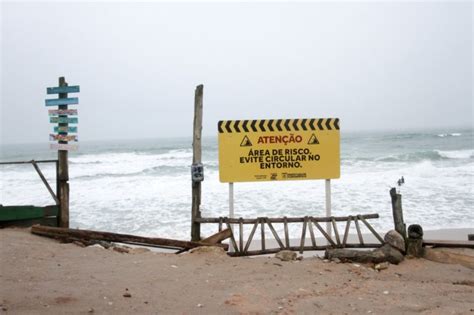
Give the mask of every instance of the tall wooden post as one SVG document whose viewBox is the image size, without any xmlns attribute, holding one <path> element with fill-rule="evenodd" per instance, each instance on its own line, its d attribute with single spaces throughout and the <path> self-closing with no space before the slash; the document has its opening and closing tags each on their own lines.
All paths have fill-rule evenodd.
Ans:
<svg viewBox="0 0 474 315">
<path fill-rule="evenodd" d="M 202 126 L 203 104 L 203 85 L 198 85 L 195 90 L 194 109 L 193 138 L 193 165 L 201 164 L 202 151 L 201 142 Z M 198 218 L 201 218 L 200 203 L 201 205 L 201 182 L 192 180 L 192 211 L 191 234 L 191 241 L 201 241 L 200 228 L 200 223 L 194 221 Z"/>
<path fill-rule="evenodd" d="M 396 192 L 396 188 L 392 188 L 390 189 L 390 193 L 392 204 L 392 209 L 394 222 L 395 230 L 402 235 L 405 240 L 407 239 L 406 226 L 404 222 L 401 198 L 402 196 Z"/>
<path fill-rule="evenodd" d="M 59 206 L 59 226 L 67 228 L 69 227 L 69 186 L 68 179 L 69 181 L 68 166 L 68 150 L 58 150 L 58 168 L 57 172 L 58 190 L 58 195 L 60 203 Z M 64 77 L 59 77 L 59 85 L 60 87 L 69 85 L 66 82 Z M 69 94 L 65 93 L 59 93 L 59 98 L 67 98 Z M 68 105 L 59 105 L 57 109 L 68 109 Z M 68 127 L 68 123 L 59 123 L 59 127 Z M 59 141 L 59 143 L 67 144 L 67 141 Z M 59 115 L 59 117 L 67 117 L 67 115 Z M 67 135 L 67 131 L 60 133 Z"/>
</svg>

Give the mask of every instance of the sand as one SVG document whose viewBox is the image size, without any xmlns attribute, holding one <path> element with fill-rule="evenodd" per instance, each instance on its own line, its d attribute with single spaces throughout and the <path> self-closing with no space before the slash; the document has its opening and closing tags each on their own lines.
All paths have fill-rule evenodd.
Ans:
<svg viewBox="0 0 474 315">
<path fill-rule="evenodd" d="M 28 229 L 2 229 L 0 233 L 0 312 L 11 314 L 55 314 L 59 313 L 106 314 L 289 314 L 381 314 L 474 314 L 474 270 L 455 264 L 444 264 L 421 259 L 407 259 L 399 265 L 390 265 L 388 269 L 379 272 L 367 265 L 327 262 L 315 257 L 305 257 L 302 261 L 284 262 L 272 257 L 248 258 L 231 258 L 220 252 L 200 252 L 177 255 L 137 250 L 131 253 L 122 253 L 97 247 L 82 248 L 73 244 L 61 244 L 53 240 L 30 234 Z"/>
</svg>

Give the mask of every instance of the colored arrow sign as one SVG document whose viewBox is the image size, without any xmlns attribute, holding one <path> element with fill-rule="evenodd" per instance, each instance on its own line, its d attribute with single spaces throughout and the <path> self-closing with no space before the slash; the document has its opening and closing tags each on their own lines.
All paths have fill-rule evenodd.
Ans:
<svg viewBox="0 0 474 315">
<path fill-rule="evenodd" d="M 51 94 L 68 93 L 75 93 L 80 92 L 80 87 L 78 86 L 64 86 L 60 87 L 48 87 L 47 90 L 47 94 Z"/>
<path fill-rule="evenodd" d="M 63 133 L 77 133 L 77 127 L 69 126 L 68 127 L 64 126 L 55 126 L 54 128 L 54 132 Z"/>
<path fill-rule="evenodd" d="M 50 117 L 50 123 L 68 123 L 77 124 L 78 122 L 78 118 L 76 117 L 60 117 L 52 116 L 54 117 Z"/>
<path fill-rule="evenodd" d="M 78 141 L 78 139 L 77 135 L 68 135 L 54 134 L 50 134 L 49 139 L 50 137 L 50 141 Z"/>
<path fill-rule="evenodd" d="M 75 98 L 69 98 L 51 99 L 46 99 L 45 101 L 45 105 L 48 106 L 54 106 L 65 105 L 72 104 L 70 105 L 77 104 L 78 104 L 79 101 L 77 97 L 73 97 Z"/>
<path fill-rule="evenodd" d="M 50 149 L 60 150 L 71 151 L 75 151 L 78 149 L 78 145 L 74 144 L 63 144 L 54 143 L 50 144 Z"/>
<path fill-rule="evenodd" d="M 48 110 L 49 116 L 62 115 L 76 115 L 78 114 L 77 109 L 59 109 L 57 110 Z"/>
</svg>

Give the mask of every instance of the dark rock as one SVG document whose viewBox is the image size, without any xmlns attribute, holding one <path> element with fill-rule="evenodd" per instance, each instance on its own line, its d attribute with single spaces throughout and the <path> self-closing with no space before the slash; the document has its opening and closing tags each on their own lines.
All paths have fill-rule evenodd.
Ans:
<svg viewBox="0 0 474 315">
<path fill-rule="evenodd" d="M 408 227 L 408 237 L 414 239 L 422 239 L 423 237 L 423 230 L 421 226 L 417 224 L 413 224 Z"/>
</svg>

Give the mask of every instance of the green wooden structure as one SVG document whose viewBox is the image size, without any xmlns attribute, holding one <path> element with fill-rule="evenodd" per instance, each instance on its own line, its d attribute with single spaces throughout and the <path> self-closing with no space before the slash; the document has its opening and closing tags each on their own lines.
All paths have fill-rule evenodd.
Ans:
<svg viewBox="0 0 474 315">
<path fill-rule="evenodd" d="M 32 160 L 29 161 L 0 162 L 0 165 L 25 164 L 31 164 L 38 174 L 54 201 L 53 205 L 42 206 L 26 205 L 0 205 L 0 227 L 15 226 L 30 226 L 34 224 L 38 224 L 50 226 L 58 226 L 59 219 L 60 215 L 59 208 L 61 201 L 53 190 L 40 169 L 38 163 L 52 163 L 56 164 L 56 188 L 58 185 L 57 181 L 58 160 L 44 160 L 38 161 Z"/>
</svg>

